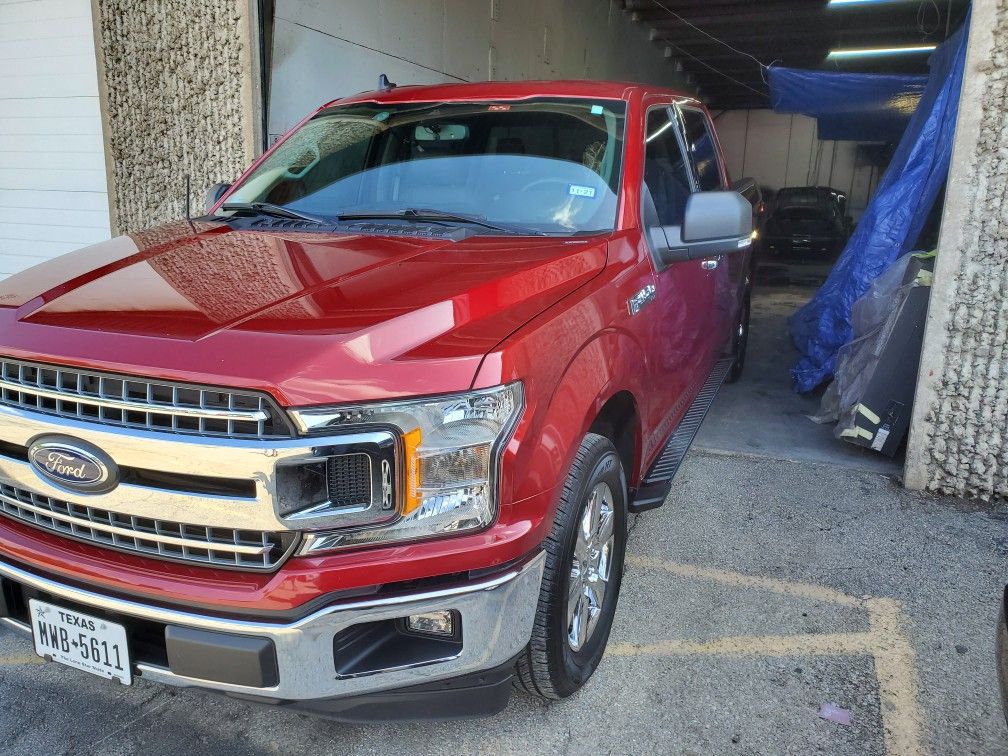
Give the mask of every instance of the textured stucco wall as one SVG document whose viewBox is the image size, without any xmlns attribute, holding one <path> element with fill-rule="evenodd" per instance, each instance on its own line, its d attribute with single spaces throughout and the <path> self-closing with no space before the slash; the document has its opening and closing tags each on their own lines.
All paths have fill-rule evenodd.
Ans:
<svg viewBox="0 0 1008 756">
<path fill-rule="evenodd" d="M 112 208 L 118 232 L 128 232 L 184 215 L 184 175 L 191 175 L 193 213 L 201 212 L 206 188 L 217 181 L 234 179 L 255 155 L 254 112 L 252 93 L 254 64 L 248 0 L 95 0 L 97 33 L 102 57 L 106 135 Z"/>
<path fill-rule="evenodd" d="M 976 0 L 958 127 L 920 373 L 914 426 L 908 450 L 906 477 L 908 487 L 982 498 L 1008 498 L 1008 119 L 1008 0 Z"/>
</svg>

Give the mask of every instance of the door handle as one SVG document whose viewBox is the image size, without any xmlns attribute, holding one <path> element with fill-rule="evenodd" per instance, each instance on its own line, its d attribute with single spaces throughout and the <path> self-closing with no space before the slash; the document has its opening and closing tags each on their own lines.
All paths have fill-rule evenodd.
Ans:
<svg viewBox="0 0 1008 756">
<path fill-rule="evenodd" d="M 720 258 L 710 258 L 702 261 L 701 264 L 702 269 L 710 271 L 717 269 L 719 264 Z"/>
</svg>

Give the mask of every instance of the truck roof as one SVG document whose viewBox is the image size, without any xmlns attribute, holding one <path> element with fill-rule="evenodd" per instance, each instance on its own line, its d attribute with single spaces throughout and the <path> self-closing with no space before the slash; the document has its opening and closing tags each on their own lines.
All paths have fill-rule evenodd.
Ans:
<svg viewBox="0 0 1008 756">
<path fill-rule="evenodd" d="M 487 100 L 492 99 L 524 99 L 536 97 L 574 97 L 629 100 L 636 94 L 659 94 L 694 99 L 693 95 L 676 90 L 653 85 L 629 82 L 574 80 L 542 80 L 540 81 L 484 82 L 397 86 L 389 91 L 368 91 L 331 101 L 324 106 L 357 102 L 385 102 L 390 103 L 409 102 Z"/>
</svg>

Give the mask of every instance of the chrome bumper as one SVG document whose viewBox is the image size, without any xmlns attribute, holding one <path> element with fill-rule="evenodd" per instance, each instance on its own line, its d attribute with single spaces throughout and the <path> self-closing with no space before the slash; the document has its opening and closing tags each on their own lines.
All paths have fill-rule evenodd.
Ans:
<svg viewBox="0 0 1008 756">
<path fill-rule="evenodd" d="M 44 578 L 0 561 L 0 576 L 43 592 L 58 604 L 60 599 L 88 607 L 180 627 L 272 640 L 277 656 L 278 684 L 271 687 L 249 687 L 178 675 L 168 668 L 139 662 L 134 667 L 142 678 L 180 687 L 195 687 L 274 700 L 292 701 L 348 697 L 443 680 L 498 667 L 519 654 L 530 638 L 546 557 L 542 551 L 527 562 L 500 575 L 455 587 L 389 598 L 348 602 L 326 607 L 290 624 L 227 619 L 175 610 L 102 595 Z M 462 646 L 456 656 L 416 666 L 376 670 L 365 675 L 340 677 L 335 672 L 333 637 L 350 626 L 438 610 L 456 610 L 462 618 Z M 28 625 L 9 619 L 1 620 L 18 631 L 30 633 Z"/>
</svg>

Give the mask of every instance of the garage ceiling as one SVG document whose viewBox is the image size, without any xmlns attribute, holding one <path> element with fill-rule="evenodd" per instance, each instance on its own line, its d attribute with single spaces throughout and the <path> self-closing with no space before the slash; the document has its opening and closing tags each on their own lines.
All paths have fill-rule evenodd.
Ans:
<svg viewBox="0 0 1008 756">
<path fill-rule="evenodd" d="M 690 75 L 709 106 L 716 109 L 769 108 L 768 90 L 761 65 L 775 63 L 790 67 L 870 72 L 927 73 L 927 54 L 890 55 L 849 59 L 840 62 L 826 59 L 830 49 L 886 47 L 941 43 L 960 24 L 969 0 L 862 0 L 828 8 L 826 0 L 624 0 L 624 10 L 632 14 L 633 20 L 649 28 L 652 42 L 664 48 L 669 61 Z"/>
</svg>

